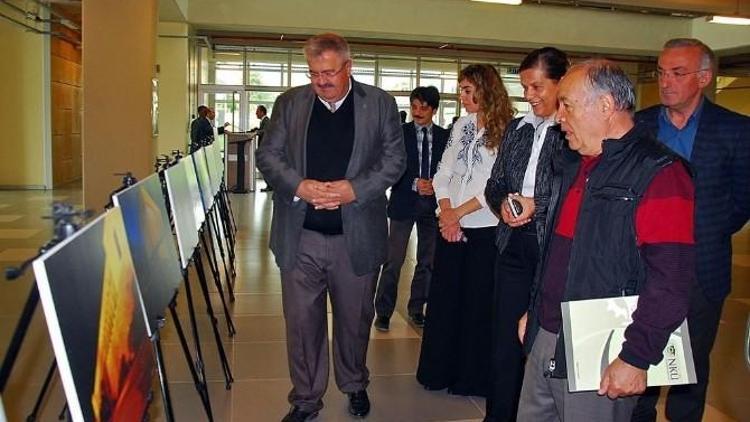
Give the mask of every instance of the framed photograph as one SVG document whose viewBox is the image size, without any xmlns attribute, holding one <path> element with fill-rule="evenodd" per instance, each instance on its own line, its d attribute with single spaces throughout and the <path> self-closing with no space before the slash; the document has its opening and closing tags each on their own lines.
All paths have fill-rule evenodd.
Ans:
<svg viewBox="0 0 750 422">
<path fill-rule="evenodd" d="M 185 158 L 165 171 L 165 177 L 178 243 L 179 254 L 182 268 L 186 268 L 199 241 L 198 231 L 205 218 L 205 214 L 193 164 L 191 158 Z"/>
<path fill-rule="evenodd" d="M 130 249 L 144 306 L 144 312 L 148 322 L 148 335 L 152 336 L 158 328 L 158 320 L 163 317 L 182 280 L 182 275 L 174 237 L 172 233 L 159 174 L 154 174 L 113 196 L 113 203 L 121 209 Z"/>
<path fill-rule="evenodd" d="M 155 365 L 152 344 L 149 340 L 136 276 L 120 208 L 113 208 L 73 235 L 34 261 L 33 267 L 45 317 L 71 416 L 75 422 L 126 420 L 131 421 L 142 421 L 148 407 Z"/>
<path fill-rule="evenodd" d="M 205 211 L 208 212 L 213 207 L 214 199 L 206 157 L 206 147 L 199 149 L 191 154 L 192 160 L 194 164 L 201 196 Z"/>
</svg>

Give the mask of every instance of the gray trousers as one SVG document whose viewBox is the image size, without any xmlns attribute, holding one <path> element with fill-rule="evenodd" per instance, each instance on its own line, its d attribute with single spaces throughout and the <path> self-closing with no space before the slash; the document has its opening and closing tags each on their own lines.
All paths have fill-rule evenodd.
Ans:
<svg viewBox="0 0 750 422">
<path fill-rule="evenodd" d="M 303 229 L 298 249 L 297 262 L 293 269 L 281 272 L 283 310 L 286 323 L 288 363 L 293 387 L 289 394 L 289 402 L 305 411 L 316 411 L 323 407 L 322 398 L 327 388 L 329 368 L 327 316 L 327 295 L 331 298 L 333 322 L 333 360 L 336 384 L 343 393 L 355 392 L 366 388 L 369 382 L 369 372 L 366 366 L 366 358 L 370 329 L 374 315 L 373 300 L 377 271 L 359 276 L 353 273 L 343 235 L 331 236 Z"/>
<path fill-rule="evenodd" d="M 619 422 L 629 422 L 638 397 L 634 396 L 612 400 L 605 396 L 599 396 L 596 391 L 570 393 L 566 379 L 546 377 L 544 373 L 548 367 L 551 359 L 554 355 L 557 335 L 540 328 L 533 345 L 531 352 L 527 359 L 517 418 L 517 422 L 542 422 L 551 421 L 574 422 L 604 422 L 608 421 Z"/>
<path fill-rule="evenodd" d="M 404 263 L 412 227 L 417 224 L 417 260 L 411 284 L 411 292 L 406 311 L 411 315 L 424 312 L 424 306 L 427 300 L 430 282 L 432 274 L 437 232 L 437 220 L 434 214 L 405 220 L 390 219 L 388 245 L 388 257 L 380 276 L 375 301 L 375 307 L 378 316 L 391 317 L 395 309 L 397 296 L 397 289 L 402 267 Z"/>
</svg>

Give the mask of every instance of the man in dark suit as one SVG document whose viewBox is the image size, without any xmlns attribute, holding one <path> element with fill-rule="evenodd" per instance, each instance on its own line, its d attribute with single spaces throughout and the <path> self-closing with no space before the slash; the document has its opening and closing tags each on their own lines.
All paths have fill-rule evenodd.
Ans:
<svg viewBox="0 0 750 422">
<path fill-rule="evenodd" d="M 258 146 L 261 144 L 265 131 L 270 120 L 267 114 L 267 108 L 263 105 L 258 105 L 255 112 L 256 116 L 260 121 L 257 131 L 258 140 L 257 142 Z"/>
<path fill-rule="evenodd" d="M 333 360 L 337 387 L 349 396 L 349 412 L 355 416 L 365 416 L 371 407 L 365 390 L 370 380 L 365 358 L 374 312 L 373 301 L 378 270 L 386 258 L 387 246 L 386 189 L 395 183 L 406 169 L 406 157 L 395 98 L 378 88 L 356 82 L 351 77 L 352 64 L 347 42 L 337 34 L 316 35 L 307 41 L 304 48 L 311 84 L 290 89 L 276 100 L 272 118 L 258 152 L 258 167 L 274 188 L 270 245 L 281 272 L 283 308 L 286 324 L 288 359 L 293 388 L 288 397 L 293 407 L 282 421 L 305 421 L 314 418 L 323 405 L 322 400 L 328 382 L 327 296 L 331 299 L 333 322 Z"/>
<path fill-rule="evenodd" d="M 258 105 L 255 112 L 256 116 L 260 121 L 259 126 L 254 130 L 257 136 L 257 146 L 259 147 L 263 140 L 265 131 L 270 120 L 267 114 L 267 108 L 263 105 Z M 260 192 L 269 192 L 274 191 L 272 187 L 266 180 L 266 187 L 262 188 Z"/>
<path fill-rule="evenodd" d="M 191 144 L 189 149 L 191 153 L 196 150 L 202 147 L 213 143 L 214 139 L 214 128 L 212 121 L 215 117 L 214 111 L 210 108 L 204 105 L 200 105 L 197 110 L 199 116 L 191 122 L 190 135 Z M 225 133 L 225 127 L 229 125 L 229 123 L 225 123 L 222 127 L 217 128 L 217 132 L 219 135 Z"/>
<path fill-rule="evenodd" d="M 410 95 L 412 122 L 402 125 L 407 156 L 407 170 L 398 182 L 393 186 L 388 206 L 388 216 L 390 220 L 388 244 L 388 257 L 382 271 L 378 285 L 375 302 L 377 317 L 374 327 L 381 331 L 388 331 L 390 319 L 395 308 L 398 283 L 412 229 L 416 222 L 417 228 L 417 262 L 412 280 L 410 297 L 407 308 L 409 316 L 416 326 L 424 326 L 424 310 L 432 272 L 437 230 L 437 219 L 435 215 L 437 204 L 432 186 L 432 179 L 447 143 L 449 132 L 431 121 L 439 106 L 440 96 L 436 87 L 417 87 Z"/>
<path fill-rule="evenodd" d="M 719 106 L 704 97 L 702 90 L 710 85 L 714 76 L 715 58 L 710 48 L 697 39 L 675 39 L 667 42 L 659 57 L 657 74 L 661 104 L 637 113 L 637 120 L 646 123 L 659 140 L 690 162 L 695 184 L 695 200 L 696 284 L 692 292 L 688 322 L 698 384 L 670 387 L 666 407 L 667 418 L 676 421 L 698 421 L 702 419 L 709 376 L 709 356 L 715 340 L 724 301 L 731 289 L 731 236 L 744 226 L 750 216 L 750 119 Z M 655 387 L 642 397 L 633 416 L 634 421 L 654 421 L 656 417 L 655 405 L 658 399 L 659 389 Z"/>
</svg>

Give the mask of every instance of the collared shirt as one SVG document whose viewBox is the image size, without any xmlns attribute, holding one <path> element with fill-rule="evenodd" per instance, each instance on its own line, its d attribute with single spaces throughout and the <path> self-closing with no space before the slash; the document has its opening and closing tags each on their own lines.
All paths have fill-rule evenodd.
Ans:
<svg viewBox="0 0 750 422">
<path fill-rule="evenodd" d="M 464 216 L 460 220 L 461 227 L 470 228 L 497 226 L 498 218 L 488 206 L 484 193 L 486 184 L 497 156 L 497 148 L 488 149 L 485 145 L 485 128 L 478 129 L 476 112 L 458 119 L 452 128 L 451 135 L 433 180 L 433 186 L 438 200 L 448 198 L 454 208 L 474 198 L 478 200 L 482 208 Z"/>
<path fill-rule="evenodd" d="M 682 129 L 678 129 L 672 122 L 669 117 L 666 107 L 662 106 L 659 114 L 658 123 L 659 127 L 658 134 L 658 139 L 679 155 L 689 161 L 691 157 L 695 139 L 702 111 L 704 99 L 701 99 L 700 103 L 693 113 L 688 119 L 687 123 Z"/>
<path fill-rule="evenodd" d="M 422 167 L 422 147 L 423 139 L 424 135 L 421 128 L 426 128 L 427 130 L 428 148 L 428 169 L 431 165 L 432 149 L 432 129 L 433 125 L 431 121 L 427 126 L 421 126 L 415 122 L 414 124 L 415 126 L 417 143 L 418 159 L 420 164 L 419 169 L 423 168 Z M 417 192 L 416 183 L 418 178 L 415 178 L 413 182 L 412 189 Z"/>
<path fill-rule="evenodd" d="M 343 103 L 348 96 L 351 91 L 353 83 L 350 78 L 348 89 L 346 94 L 339 100 L 334 103 L 331 103 L 318 96 L 318 98 L 325 106 L 329 110 L 333 113 L 340 108 Z"/>
<path fill-rule="evenodd" d="M 529 160 L 524 176 L 522 187 L 521 195 L 529 198 L 534 197 L 535 187 L 536 172 L 538 165 L 539 158 L 545 139 L 548 128 L 556 124 L 556 113 L 546 118 L 537 116 L 532 112 L 528 112 L 523 118 L 516 128 L 518 130 L 527 124 L 534 126 L 534 137 Z"/>
</svg>

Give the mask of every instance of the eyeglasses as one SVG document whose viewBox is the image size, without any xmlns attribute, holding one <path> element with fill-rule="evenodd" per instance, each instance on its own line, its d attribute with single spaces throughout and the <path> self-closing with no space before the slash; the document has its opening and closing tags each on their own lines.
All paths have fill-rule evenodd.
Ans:
<svg viewBox="0 0 750 422">
<path fill-rule="evenodd" d="M 711 70 L 707 68 L 702 68 L 704 69 L 699 69 L 695 71 L 685 72 L 687 71 L 668 71 L 659 69 L 654 72 L 655 76 L 660 79 L 671 79 L 680 80 L 689 75 L 694 74 L 701 72 Z"/>
<path fill-rule="evenodd" d="M 349 62 L 348 59 L 337 71 L 329 70 L 320 72 L 316 72 L 308 71 L 305 75 L 310 79 L 317 79 L 322 77 L 326 79 L 332 78 L 342 72 L 346 67 Z"/>
</svg>

